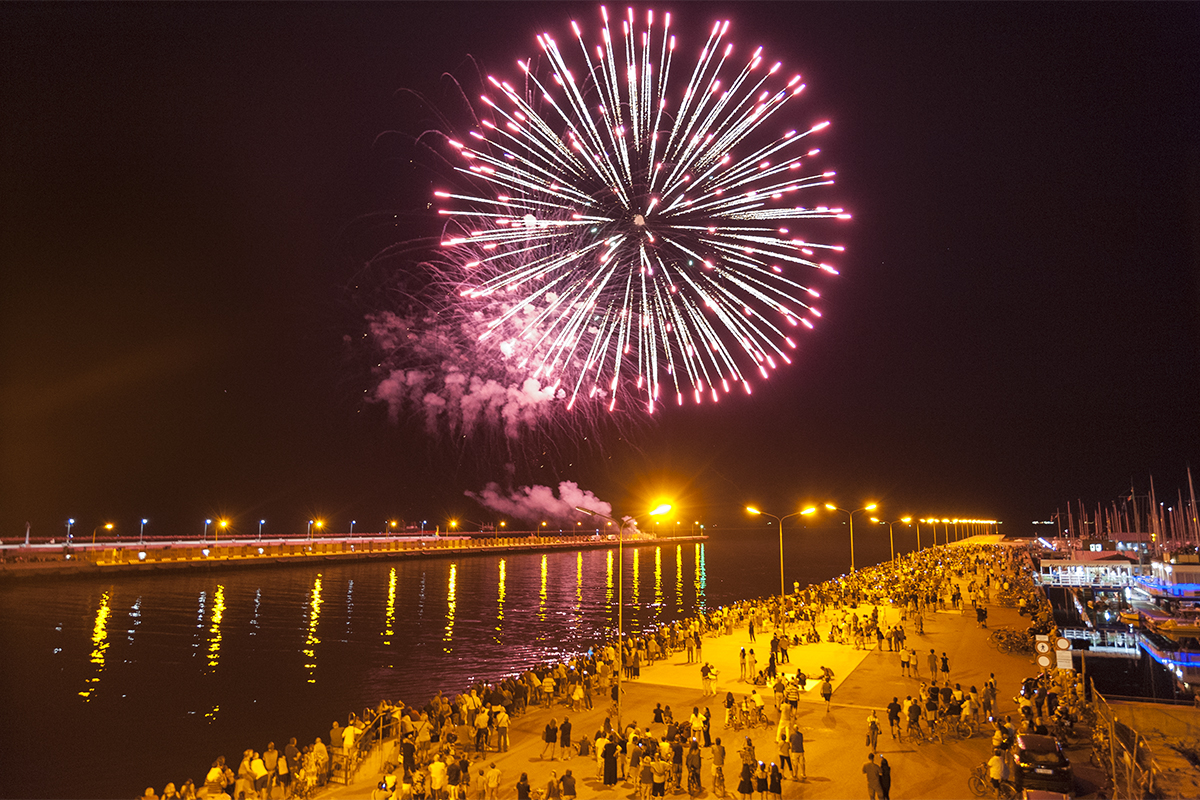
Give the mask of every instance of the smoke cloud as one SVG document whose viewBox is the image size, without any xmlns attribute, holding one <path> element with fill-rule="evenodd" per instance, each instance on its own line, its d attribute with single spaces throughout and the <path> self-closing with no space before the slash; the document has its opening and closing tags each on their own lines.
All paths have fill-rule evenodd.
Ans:
<svg viewBox="0 0 1200 800">
<path fill-rule="evenodd" d="M 612 517 L 612 505 L 599 499 L 592 492 L 581 489 L 574 481 L 564 481 L 558 484 L 557 496 L 553 488 L 539 485 L 519 487 L 515 492 L 505 494 L 497 483 L 489 482 L 481 492 L 466 491 L 465 494 L 491 510 L 532 523 L 543 521 L 567 522 L 572 523 L 578 520 L 592 520 L 596 519 L 580 512 L 575 508 L 585 508 L 605 517 Z"/>
</svg>

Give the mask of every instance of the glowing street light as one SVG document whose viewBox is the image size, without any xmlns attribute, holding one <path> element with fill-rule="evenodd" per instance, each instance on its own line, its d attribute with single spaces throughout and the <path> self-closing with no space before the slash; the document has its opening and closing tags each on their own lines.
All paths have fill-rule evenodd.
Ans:
<svg viewBox="0 0 1200 800">
<path fill-rule="evenodd" d="M 779 530 L 780 581 L 780 591 L 781 617 L 783 621 L 783 629 L 786 633 L 786 613 L 782 613 L 782 607 L 786 593 L 784 574 L 784 559 L 783 520 L 797 516 L 814 514 L 817 509 L 812 506 L 781 518 L 777 516 L 764 512 L 752 506 L 746 506 L 745 510 L 750 514 L 767 516 L 776 520 Z"/>
<path fill-rule="evenodd" d="M 71 528 L 75 522 L 75 518 L 69 518 L 67 522 L 67 540 L 69 544 L 72 540 Z"/>
<path fill-rule="evenodd" d="M 265 523 L 265 519 L 260 519 L 258 525 L 258 540 L 262 540 L 262 527 Z"/>
<path fill-rule="evenodd" d="M 110 522 L 103 525 L 103 526 L 107 531 L 111 532 L 114 528 L 114 524 Z M 97 531 L 100 526 L 96 526 L 93 530 L 93 534 L 92 543 L 95 544 Z"/>
<path fill-rule="evenodd" d="M 207 530 L 208 526 L 212 524 L 212 520 L 207 518 L 206 518 L 204 522 L 204 527 L 202 537 L 202 542 L 206 542 L 207 534 Z"/>
<path fill-rule="evenodd" d="M 214 531 L 214 545 L 219 543 L 219 532 L 228 528 L 229 522 L 228 520 L 223 518 L 218 523 L 218 530 Z"/>
<path fill-rule="evenodd" d="M 354 528 L 355 523 L 356 525 L 356 521 L 352 520 L 350 524 L 350 535 L 353 536 Z"/>
<path fill-rule="evenodd" d="M 625 659 L 623 633 L 623 545 L 625 528 L 636 524 L 637 517 L 627 517 L 619 521 L 590 509 L 576 507 L 576 511 L 591 516 L 607 520 L 609 524 L 617 523 L 619 527 L 618 540 L 619 561 L 618 568 L 618 639 L 617 700 L 617 729 L 621 730 L 622 708 L 622 695 L 620 686 Z M 648 516 L 656 517 L 668 513 L 673 507 L 669 504 L 663 503 L 648 512 Z"/>
<path fill-rule="evenodd" d="M 828 502 L 824 504 L 826 508 L 832 511 L 839 511 L 847 514 L 849 519 L 850 540 L 851 550 L 851 573 L 856 572 L 854 553 L 853 524 L 853 514 L 866 511 L 873 511 L 879 506 L 872 502 L 859 509 L 849 510 L 838 507 L 832 503 Z"/>
<path fill-rule="evenodd" d="M 139 545 L 144 544 L 144 527 L 147 523 L 148 519 L 142 517 L 141 524 L 139 530 Z"/>
</svg>

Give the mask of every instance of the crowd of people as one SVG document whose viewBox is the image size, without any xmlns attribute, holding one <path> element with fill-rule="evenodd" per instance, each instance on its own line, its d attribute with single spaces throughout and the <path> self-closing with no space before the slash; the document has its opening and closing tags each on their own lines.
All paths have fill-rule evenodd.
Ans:
<svg viewBox="0 0 1200 800">
<path fill-rule="evenodd" d="M 1013 555 L 1003 547 L 972 546 L 924 550 L 780 597 L 745 601 L 602 644 L 563 662 L 548 663 L 490 684 L 480 683 L 453 697 L 439 692 L 421 707 L 388 701 L 349 716 L 345 727 L 335 722 L 326 745 L 320 737 L 302 748 L 293 737 L 282 749 L 246 750 L 236 770 L 219 757 L 208 771 L 199 793 L 191 781 L 146 796 L 272 799 L 308 796 L 334 776 L 347 777 L 372 747 L 383 747 L 384 775 L 374 792 L 376 798 L 574 798 L 583 768 L 555 770 L 546 784 L 532 786 L 526 773 L 507 785 L 491 754 L 508 751 L 511 722 L 532 707 L 563 710 L 542 731 L 543 760 L 594 759 L 596 780 L 609 787 L 626 780 L 645 798 L 709 781 L 724 791 L 726 750 L 708 707 L 694 707 L 689 715 L 676 720 L 669 706 L 647 709 L 650 724 L 613 725 L 619 671 L 623 680 L 638 681 L 643 667 L 677 652 L 700 669 L 704 697 L 718 697 L 716 671 L 703 659 L 704 635 L 746 630 L 750 644 L 739 652 L 740 678 L 751 690 L 740 699 L 730 691 L 723 696 L 725 736 L 755 725 L 774 727 L 775 753 L 759 756 L 749 735 L 738 750 L 730 788 L 745 798 L 780 794 L 783 779 L 805 780 L 804 735 L 791 717 L 812 679 L 829 709 L 835 676 L 826 666 L 811 676 L 791 667 L 791 651 L 822 640 L 899 652 L 902 675 L 925 681 L 903 701 L 895 697 L 884 713 L 893 737 L 950 716 L 977 726 L 992 713 L 997 691 L 993 680 L 951 682 L 951 665 L 946 653 L 918 653 L 907 637 L 924 629 L 925 616 L 937 609 L 978 607 L 1014 573 Z M 883 723 L 874 711 L 867 719 L 867 745 L 872 757 L 863 767 L 872 797 L 888 798 L 892 771 L 885 758 L 874 759 Z M 598 730 L 579 735 L 569 716 L 606 703 L 610 712 Z M 897 609 L 900 621 L 885 624 L 879 608 Z M 768 657 L 760 662 L 756 646 Z"/>
</svg>

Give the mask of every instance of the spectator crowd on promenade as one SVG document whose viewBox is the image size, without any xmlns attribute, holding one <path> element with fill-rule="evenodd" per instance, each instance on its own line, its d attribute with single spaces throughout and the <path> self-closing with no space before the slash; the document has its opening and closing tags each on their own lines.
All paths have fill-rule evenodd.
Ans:
<svg viewBox="0 0 1200 800">
<path fill-rule="evenodd" d="M 886 758 L 876 756 L 879 735 L 918 735 L 951 718 L 979 727 L 993 714 L 998 689 L 993 679 L 955 674 L 945 653 L 918 651 L 911 639 L 934 611 L 983 607 L 993 592 L 1014 590 L 1024 569 L 1010 549 L 992 544 L 928 549 L 780 596 L 745 601 L 601 644 L 564 662 L 545 664 L 491 684 L 480 683 L 453 697 L 439 692 L 421 707 L 387 700 L 332 725 L 329 734 L 301 747 L 293 737 L 281 749 L 269 742 L 263 751 L 246 749 L 237 765 L 218 756 L 198 786 L 190 780 L 144 797 L 262 799 L 308 797 L 332 779 L 346 779 L 373 747 L 382 747 L 384 770 L 373 798 L 573 798 L 589 776 L 607 788 L 627 782 L 645 799 L 700 785 L 725 786 L 743 796 L 780 797 L 784 780 L 805 781 L 804 735 L 791 720 L 811 682 L 828 707 L 837 676 L 824 666 L 811 676 L 792 668 L 790 651 L 821 641 L 899 653 L 902 675 L 921 682 L 912 695 L 866 717 L 866 747 L 872 757 L 862 766 L 871 797 L 889 797 L 891 774 Z M 678 652 L 698 668 L 703 695 L 713 707 L 638 709 L 622 726 L 614 724 L 618 669 L 623 680 L 639 680 L 642 668 Z M 492 755 L 509 750 L 511 722 L 532 707 L 554 710 L 555 715 L 540 733 L 542 758 L 563 761 L 547 782 L 530 783 L 527 774 L 503 776 Z M 706 634 L 730 634 L 745 629 L 748 641 L 738 654 L 739 674 L 749 694 L 716 693 L 716 674 L 704 657 Z M 1009 740 L 1008 730 L 1038 730 L 1050 690 L 1029 688 L 1031 712 L 1020 712 L 1018 724 L 996 720 L 998 750 Z M 595 731 L 576 730 L 570 718 L 595 707 L 609 710 Z M 743 730 L 762 726 L 773 731 L 773 752 L 760 754 Z M 885 624 L 879 609 L 894 608 L 900 621 Z M 1047 609 L 1034 608 L 1035 625 L 1045 625 Z"/>
</svg>

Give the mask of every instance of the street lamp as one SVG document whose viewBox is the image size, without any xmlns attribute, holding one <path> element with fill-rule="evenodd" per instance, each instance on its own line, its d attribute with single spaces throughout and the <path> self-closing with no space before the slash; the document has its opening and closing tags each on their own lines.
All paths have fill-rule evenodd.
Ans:
<svg viewBox="0 0 1200 800">
<path fill-rule="evenodd" d="M 148 519 L 142 517 L 141 524 L 139 530 L 139 546 L 144 544 L 144 526 L 148 523 Z"/>
<path fill-rule="evenodd" d="M 112 532 L 110 531 L 114 528 L 114 524 L 110 522 L 103 525 L 106 530 Z M 93 536 L 92 543 L 95 544 L 97 531 L 100 526 L 96 526 L 93 530 Z"/>
<path fill-rule="evenodd" d="M 75 522 L 75 518 L 69 518 L 67 522 L 67 540 L 69 544 L 72 540 L 71 528 Z"/>
<path fill-rule="evenodd" d="M 350 524 L 350 535 L 353 536 L 354 528 L 356 521 L 352 520 Z"/>
<path fill-rule="evenodd" d="M 204 522 L 204 527 L 202 537 L 202 542 L 206 542 L 207 532 L 207 528 L 212 522 L 212 520 L 206 518 Z"/>
<path fill-rule="evenodd" d="M 911 523 L 912 517 L 908 516 L 895 521 L 888 522 L 884 522 L 872 516 L 871 521 L 880 524 L 887 524 L 889 527 L 889 537 L 891 548 L 891 560 L 895 562 L 894 540 L 893 527 L 898 521 L 907 524 Z"/>
<path fill-rule="evenodd" d="M 262 527 L 265 523 L 265 519 L 260 519 L 258 526 L 258 540 L 261 541 L 262 537 Z"/>
<path fill-rule="evenodd" d="M 214 532 L 214 545 L 219 544 L 219 534 L 220 530 L 227 529 L 229 523 L 227 519 L 221 519 L 218 523 L 218 530 Z"/>
<path fill-rule="evenodd" d="M 783 619 L 783 629 L 786 634 L 786 615 L 783 611 L 782 607 L 786 593 L 784 575 L 784 561 L 783 520 L 800 515 L 809 515 L 816 512 L 816 507 L 810 507 L 781 518 L 777 516 L 764 512 L 752 506 L 746 506 L 745 510 L 751 514 L 767 516 L 776 520 L 779 530 L 780 581 L 781 618 Z"/>
<path fill-rule="evenodd" d="M 621 730 L 622 711 L 621 680 L 625 658 L 623 636 L 623 551 L 624 531 L 626 527 L 636 524 L 637 517 L 626 517 L 620 521 L 586 508 L 576 507 L 577 511 L 593 517 L 597 517 L 607 520 L 610 524 L 615 522 L 619 525 L 618 544 L 619 557 L 618 562 L 618 643 L 617 694 L 617 729 Z M 664 503 L 649 511 L 648 515 L 653 517 L 660 516 L 669 512 L 673 506 Z"/>
<path fill-rule="evenodd" d="M 828 502 L 824 504 L 826 508 L 832 511 L 839 511 L 847 514 L 849 519 L 850 540 L 851 548 L 851 573 L 855 572 L 854 546 L 853 533 L 853 514 L 865 511 L 874 511 L 877 507 L 877 503 L 871 503 L 861 508 L 852 511 L 838 507 Z"/>
</svg>

